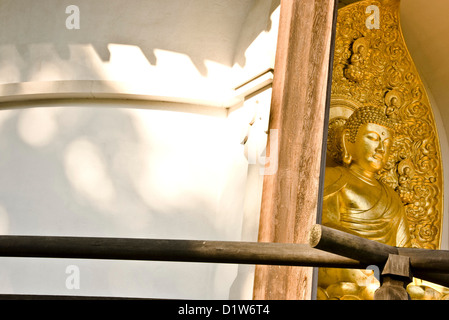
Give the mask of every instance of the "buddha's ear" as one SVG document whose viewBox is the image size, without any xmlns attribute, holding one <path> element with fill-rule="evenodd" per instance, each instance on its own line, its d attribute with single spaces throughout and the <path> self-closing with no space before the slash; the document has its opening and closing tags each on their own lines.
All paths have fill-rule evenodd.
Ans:
<svg viewBox="0 0 449 320">
<path fill-rule="evenodd" d="M 342 133 L 342 142 L 341 140 L 342 146 L 342 154 L 343 158 L 342 160 L 345 165 L 350 165 L 352 161 L 352 156 L 349 151 L 348 146 L 350 143 L 349 139 L 350 135 L 350 130 L 348 129 L 344 129 Z"/>
</svg>

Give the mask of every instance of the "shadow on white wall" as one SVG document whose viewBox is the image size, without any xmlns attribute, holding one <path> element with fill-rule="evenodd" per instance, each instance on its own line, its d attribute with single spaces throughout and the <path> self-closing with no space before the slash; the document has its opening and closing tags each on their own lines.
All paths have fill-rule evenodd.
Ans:
<svg viewBox="0 0 449 320">
<path fill-rule="evenodd" d="M 247 164 L 240 146 L 229 139 L 227 119 L 217 109 L 217 116 L 163 110 L 127 108 L 129 103 L 110 105 L 89 103 L 86 109 L 80 101 L 67 106 L 55 104 L 51 107 L 5 110 L 0 111 L 0 148 L 2 152 L 0 159 L 0 227 L 4 234 L 158 238 L 189 239 L 239 240 L 241 235 L 242 201 Z M 69 292 L 64 287 L 64 267 L 74 262 L 60 260 L 51 262 L 44 259 L 18 259 L 2 258 L 2 269 L 4 285 L 0 285 L 2 292 L 28 292 L 41 293 L 119 295 L 159 297 L 227 297 L 230 288 L 223 285 L 223 279 L 229 278 L 229 286 L 235 274 L 235 266 L 224 266 L 209 264 L 188 264 L 153 262 L 124 262 L 78 261 L 82 276 L 80 292 Z M 220 215 L 219 205 L 226 201 L 228 211 L 224 220 Z M 234 192 L 227 191 L 226 199 L 221 199 L 226 184 L 233 185 Z M 221 285 L 213 286 L 215 274 L 219 269 Z M 228 176 L 232 169 L 233 177 L 230 182 Z"/>
</svg>

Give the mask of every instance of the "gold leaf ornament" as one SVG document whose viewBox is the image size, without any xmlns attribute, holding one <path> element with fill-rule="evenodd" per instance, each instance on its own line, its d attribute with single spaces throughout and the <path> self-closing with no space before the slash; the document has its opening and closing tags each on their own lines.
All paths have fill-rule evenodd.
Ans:
<svg viewBox="0 0 449 320">
<path fill-rule="evenodd" d="M 413 247 L 438 249 L 440 245 L 442 222 L 443 189 L 441 155 L 436 126 L 430 103 L 421 80 L 404 41 L 399 20 L 400 0 L 385 0 L 383 1 L 360 1 L 339 9 L 333 70 L 332 91 L 328 144 L 328 155 L 331 165 L 341 163 L 341 148 L 338 136 L 347 118 L 357 108 L 370 105 L 384 109 L 387 116 L 397 121 L 395 140 L 389 162 L 379 174 L 378 178 L 395 189 L 404 203 L 410 226 Z M 366 12 L 366 8 L 373 5 L 379 8 L 380 18 L 379 29 L 367 29 L 365 20 L 370 16 Z"/>
<path fill-rule="evenodd" d="M 354 3 L 340 9 L 338 15 L 335 44 L 331 103 L 327 147 L 327 167 L 345 166 L 345 157 L 342 147 L 342 133 L 347 119 L 358 108 L 370 106 L 383 110 L 386 116 L 395 123 L 394 141 L 388 161 L 381 171 L 377 173 L 376 179 L 394 189 L 403 205 L 410 235 L 411 246 L 428 249 L 440 249 L 443 215 L 443 178 L 440 146 L 433 112 L 428 97 L 404 40 L 400 25 L 399 16 L 400 0 L 370 1 L 366 0 Z M 368 276 L 358 269 L 357 276 L 346 270 L 320 268 L 318 279 L 320 299 L 342 299 L 347 296 L 362 299 L 372 299 L 373 283 L 368 285 Z M 441 289 L 441 294 L 420 282 L 409 285 L 408 289 L 413 299 L 433 299 L 437 296 L 443 299 L 449 297 L 449 289 Z M 367 18 L 371 15 L 366 9 L 370 6 L 377 6 L 379 10 L 379 28 L 367 28 Z M 433 290 L 439 294 L 434 295 L 424 294 Z M 347 284 L 356 279 L 357 286 Z"/>
</svg>

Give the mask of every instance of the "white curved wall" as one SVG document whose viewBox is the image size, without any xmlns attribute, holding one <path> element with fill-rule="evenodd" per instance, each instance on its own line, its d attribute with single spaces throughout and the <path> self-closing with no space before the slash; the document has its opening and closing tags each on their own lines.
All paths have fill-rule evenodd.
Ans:
<svg viewBox="0 0 449 320">
<path fill-rule="evenodd" d="M 36 105 L 29 102 L 24 109 L 1 110 L 0 141 L 3 156 L 0 161 L 1 234 L 186 239 L 240 239 L 241 234 L 243 193 L 227 194 L 228 210 L 221 213 L 218 207 L 224 187 L 229 183 L 237 190 L 244 190 L 247 164 L 240 146 L 231 139 L 225 113 L 217 109 L 215 114 L 179 107 L 162 110 L 160 105 L 147 105 L 145 109 L 136 109 L 136 105 L 128 102 L 47 102 Z M 187 298 L 227 298 L 236 270 L 236 266 L 141 262 L 117 262 L 3 258 L 0 270 L 1 293 L 42 293 Z M 81 286 L 79 290 L 67 290 L 65 268 L 69 265 L 79 266 L 81 274 Z M 231 171 L 234 175 L 231 181 L 227 181 Z"/>
<path fill-rule="evenodd" d="M 258 192 L 261 177 L 249 178 L 250 161 L 241 142 L 250 130 L 253 144 L 264 144 L 264 126 L 252 125 L 258 108 L 265 111 L 263 118 L 259 113 L 256 121 L 266 123 L 270 97 L 268 90 L 262 92 L 256 103 L 245 101 L 247 96 L 270 82 L 270 77 L 250 88 L 235 90 L 237 86 L 273 67 L 276 44 L 279 0 L 219 0 L 118 1 L 2 0 L 0 4 L 0 148 L 0 234 L 98 236 L 220 240 L 257 240 Z M 0 258 L 0 293 L 100 295 L 203 299 L 252 298 L 251 269 L 242 273 L 236 265 L 174 263 Z M 68 290 L 65 285 L 68 265 L 78 265 L 81 274 L 79 290 Z M 70 4 L 80 8 L 80 29 L 67 30 L 66 19 L 70 16 L 65 11 Z"/>
</svg>

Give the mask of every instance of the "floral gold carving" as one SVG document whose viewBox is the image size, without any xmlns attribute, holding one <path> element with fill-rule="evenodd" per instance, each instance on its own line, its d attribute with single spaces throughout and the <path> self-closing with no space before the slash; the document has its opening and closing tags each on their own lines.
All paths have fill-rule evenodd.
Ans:
<svg viewBox="0 0 449 320">
<path fill-rule="evenodd" d="M 338 16 L 333 71 L 331 112 L 328 141 L 328 157 L 338 162 L 341 156 L 341 151 L 336 140 L 343 125 L 351 112 L 361 106 L 371 105 L 383 108 L 387 116 L 397 122 L 395 139 L 390 158 L 387 164 L 376 178 L 392 187 L 398 194 L 403 202 L 410 230 L 412 247 L 431 249 L 439 249 L 442 227 L 443 187 L 441 157 L 438 136 L 432 109 L 424 87 L 404 41 L 399 20 L 399 0 L 385 0 L 383 1 L 360 1 L 339 10 Z M 368 29 L 365 24 L 367 18 L 366 7 L 374 5 L 380 8 L 380 20 L 379 29 Z"/>
</svg>

